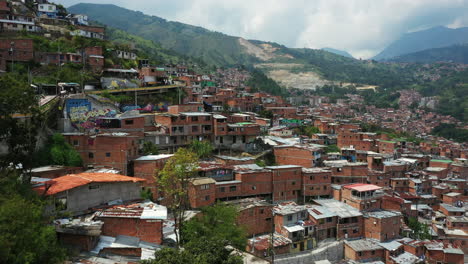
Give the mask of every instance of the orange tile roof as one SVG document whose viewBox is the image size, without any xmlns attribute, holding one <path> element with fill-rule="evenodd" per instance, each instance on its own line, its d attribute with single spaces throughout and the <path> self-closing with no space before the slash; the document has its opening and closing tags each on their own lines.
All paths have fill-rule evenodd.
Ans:
<svg viewBox="0 0 468 264">
<path fill-rule="evenodd" d="M 132 177 L 109 173 L 81 173 L 79 174 L 71 174 L 56 178 L 49 181 L 45 182 L 43 186 L 35 188 L 35 191 L 46 196 L 56 194 L 68 190 L 92 183 L 98 183 L 121 182 L 140 182 L 145 181 L 144 179 Z"/>
</svg>

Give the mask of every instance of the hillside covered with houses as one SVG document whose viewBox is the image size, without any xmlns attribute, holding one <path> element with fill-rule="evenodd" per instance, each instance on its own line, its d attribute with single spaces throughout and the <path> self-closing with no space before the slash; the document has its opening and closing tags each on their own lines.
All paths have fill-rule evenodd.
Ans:
<svg viewBox="0 0 468 264">
<path fill-rule="evenodd" d="M 468 251 L 468 149 L 466 123 L 461 119 L 435 111 L 436 105 L 445 100 L 424 90 L 403 89 L 382 95 L 343 85 L 328 85 L 309 90 L 286 89 L 258 69 L 242 66 L 216 67 L 163 48 L 159 44 L 92 21 L 85 14 L 71 14 L 64 7 L 45 0 L 0 1 L 0 156 L 0 231 L 0 262 L 5 263 L 307 263 L 463 264 L 467 262 Z M 465 65 L 451 65 L 447 71 L 453 71 L 453 92 L 463 87 Z M 385 104 L 368 102 L 381 99 L 387 95 Z"/>
</svg>

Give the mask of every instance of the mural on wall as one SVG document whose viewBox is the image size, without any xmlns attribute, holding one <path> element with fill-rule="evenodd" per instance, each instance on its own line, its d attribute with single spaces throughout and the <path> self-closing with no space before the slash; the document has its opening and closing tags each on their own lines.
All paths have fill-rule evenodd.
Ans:
<svg viewBox="0 0 468 264">
<path fill-rule="evenodd" d="M 91 103 L 86 99 L 68 99 L 67 102 L 66 107 L 68 115 L 73 126 L 78 129 L 88 129 L 86 130 L 94 129 L 98 127 L 100 123 L 102 118 L 107 117 L 115 117 L 117 113 L 115 110 L 109 109 L 91 109 Z"/>
<path fill-rule="evenodd" d="M 138 110 L 142 113 L 161 112 L 167 112 L 168 110 L 169 103 L 167 102 L 161 102 L 155 105 L 151 104 L 148 104 L 144 107 L 143 107 L 136 105 L 130 105 L 122 106 L 122 112 L 125 112 L 134 110 Z"/>
</svg>

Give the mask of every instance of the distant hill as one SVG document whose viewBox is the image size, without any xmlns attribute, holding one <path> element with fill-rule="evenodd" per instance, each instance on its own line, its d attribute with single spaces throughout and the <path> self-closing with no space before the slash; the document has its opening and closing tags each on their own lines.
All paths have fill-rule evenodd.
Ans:
<svg viewBox="0 0 468 264">
<path fill-rule="evenodd" d="M 354 58 L 353 56 L 346 51 L 336 49 L 332 48 L 327 48 L 328 47 L 320 49 L 326 51 L 327 51 L 335 54 L 350 58 Z"/>
<path fill-rule="evenodd" d="M 468 64 L 468 44 L 464 44 L 460 45 L 455 45 L 447 47 L 430 49 L 425 50 L 413 53 L 406 54 L 399 56 L 391 58 L 384 61 L 397 62 L 407 62 L 424 63 L 447 62 L 452 62 L 457 63 Z"/>
<path fill-rule="evenodd" d="M 373 58 L 373 59 L 378 60 L 390 59 L 394 57 L 429 49 L 445 47 L 459 44 L 468 43 L 468 27 L 453 29 L 441 26 L 426 30 L 405 34 L 398 40 L 394 42 Z"/>
</svg>

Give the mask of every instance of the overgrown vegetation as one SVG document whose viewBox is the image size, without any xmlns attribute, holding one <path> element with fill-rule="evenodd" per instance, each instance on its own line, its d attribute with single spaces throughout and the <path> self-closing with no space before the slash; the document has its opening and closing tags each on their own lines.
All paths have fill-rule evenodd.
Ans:
<svg viewBox="0 0 468 264">
<path fill-rule="evenodd" d="M 158 172 L 158 177 L 157 181 L 159 189 L 170 202 L 168 205 L 168 209 L 172 212 L 175 224 L 174 227 L 174 231 L 176 238 L 177 245 L 179 245 L 179 235 L 182 241 L 183 239 L 182 234 L 179 234 L 178 228 L 184 225 L 185 217 L 185 213 L 190 207 L 188 199 L 188 186 L 191 179 L 195 176 L 198 166 L 198 155 L 189 150 L 184 148 L 179 148 L 175 154 L 167 162 L 162 170 Z"/>
<path fill-rule="evenodd" d="M 242 258 L 232 251 L 235 248 L 243 250 L 246 245 L 246 233 L 244 229 L 236 224 L 237 211 L 235 207 L 230 206 L 223 204 L 217 204 L 213 206 L 203 208 L 201 213 L 184 224 L 182 228 L 183 238 L 183 250 L 168 248 L 156 252 L 154 260 L 143 262 L 145 264 L 183 264 L 187 263 L 202 264 L 239 264 L 243 263 Z"/>
<path fill-rule="evenodd" d="M 25 168 L 30 168 L 33 162 L 30 154 L 34 151 L 36 144 L 37 138 L 36 138 L 38 130 L 43 126 L 44 117 L 40 111 L 35 92 L 28 84 L 23 75 L 11 74 L 5 74 L 0 76 L 0 136 L 7 148 L 6 153 L 0 156 L 1 167 L 7 166 L 11 163 L 16 164 L 20 164 Z"/>
<path fill-rule="evenodd" d="M 468 131 L 467 129 L 457 128 L 456 125 L 452 124 L 441 124 L 433 129 L 431 133 L 431 134 L 439 136 L 459 142 L 468 142 Z"/>
<path fill-rule="evenodd" d="M 193 152 L 197 154 L 198 158 L 202 159 L 210 157 L 214 149 L 214 148 L 211 142 L 207 141 L 202 141 L 194 140 L 190 143 L 189 148 L 192 152 Z"/>
<path fill-rule="evenodd" d="M 145 141 L 143 144 L 142 149 L 141 151 L 143 155 L 155 155 L 159 154 L 159 151 L 157 145 L 150 141 Z"/>
<path fill-rule="evenodd" d="M 33 264 L 52 263 L 62 263 L 65 259 L 66 255 L 66 251 L 60 247 L 57 241 L 54 226 L 44 225 L 53 219 L 44 216 L 43 211 L 45 202 L 38 197 L 31 189 L 30 184 L 19 180 L 21 177 L 18 171 L 4 167 L 0 172 L 0 263 L 20 264 L 27 263 Z"/>
<path fill-rule="evenodd" d="M 252 92 L 258 92 L 260 91 L 269 93 L 273 95 L 278 95 L 280 96 L 287 95 L 287 90 L 284 88 L 280 86 L 272 79 L 266 76 L 262 71 L 255 69 L 254 68 L 251 72 L 251 78 L 247 81 L 246 85 L 252 88 Z"/>
<path fill-rule="evenodd" d="M 50 138 L 43 148 L 36 153 L 34 161 L 36 166 L 51 165 L 75 166 L 74 167 L 82 166 L 82 161 L 81 157 L 77 151 L 69 144 L 65 140 L 64 136 L 57 133 L 50 137 Z"/>
<path fill-rule="evenodd" d="M 312 137 L 313 133 L 314 134 L 320 133 L 320 131 L 317 127 L 311 126 L 307 126 L 304 125 L 297 127 L 293 129 L 294 134 L 299 135 L 305 136 Z"/>
<path fill-rule="evenodd" d="M 432 239 L 432 237 L 429 230 L 429 226 L 427 224 L 421 223 L 419 222 L 417 218 L 413 217 L 410 217 L 408 221 L 408 226 L 411 230 L 411 231 L 408 235 L 410 238 L 422 240 L 428 239 Z"/>
</svg>

